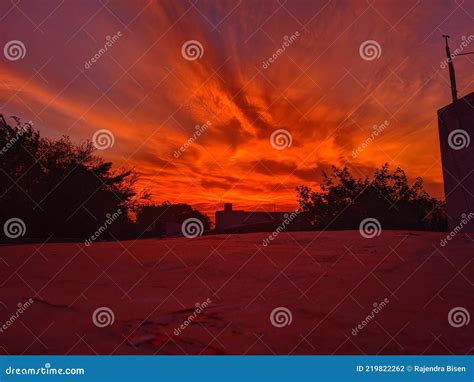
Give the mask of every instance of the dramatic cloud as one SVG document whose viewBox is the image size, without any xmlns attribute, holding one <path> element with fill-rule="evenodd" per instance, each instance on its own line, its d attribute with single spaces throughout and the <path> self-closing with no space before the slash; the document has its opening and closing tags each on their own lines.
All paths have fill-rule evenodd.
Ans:
<svg viewBox="0 0 474 382">
<path fill-rule="evenodd" d="M 0 6 L 2 25 L 2 45 L 13 39 L 22 41 L 26 49 L 25 57 L 13 61 L 4 56 L 0 62 L 0 113 L 32 120 L 43 135 L 56 137 L 67 133 L 77 143 L 91 138 L 96 130 L 108 128 L 115 136 L 115 146 L 99 153 L 119 167 L 132 167 L 141 175 L 140 186 L 150 189 L 155 201 L 187 202 L 211 212 L 227 201 L 234 202 L 238 208 L 255 209 L 267 208 L 282 210 L 295 207 L 295 187 L 301 183 L 315 187 L 329 165 L 348 166 L 358 175 L 363 176 L 385 163 L 404 168 L 411 179 L 422 175 L 434 196 L 443 196 L 436 110 L 450 102 L 448 74 L 440 65 L 444 58 L 443 33 L 450 34 L 453 50 L 472 34 L 473 3 L 440 1 L 367 2 L 363 1 L 331 2 L 320 1 L 262 2 L 206 1 L 160 1 L 66 2 L 50 0 L 35 4 L 3 2 Z M 460 94 L 470 93 L 474 79 L 471 62 L 466 58 L 456 58 Z M 286 130 L 291 138 L 291 145 L 281 150 L 275 149 L 270 136 L 278 129 Z M 351 155 L 386 120 L 389 125 L 356 156 Z M 360 51 L 361 44 L 372 39 L 371 50 Z M 182 51 L 183 44 L 193 40 L 191 49 Z"/>
</svg>

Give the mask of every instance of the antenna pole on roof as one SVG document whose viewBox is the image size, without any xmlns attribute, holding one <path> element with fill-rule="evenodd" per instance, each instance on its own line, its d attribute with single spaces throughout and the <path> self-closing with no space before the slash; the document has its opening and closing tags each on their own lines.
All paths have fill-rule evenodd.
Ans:
<svg viewBox="0 0 474 382">
<path fill-rule="evenodd" d="M 450 77 L 451 87 L 452 96 L 453 102 L 457 100 L 457 88 L 456 83 L 455 72 L 453 62 L 450 51 L 448 43 L 449 35 L 442 35 L 445 40 L 445 46 Z"/>
</svg>

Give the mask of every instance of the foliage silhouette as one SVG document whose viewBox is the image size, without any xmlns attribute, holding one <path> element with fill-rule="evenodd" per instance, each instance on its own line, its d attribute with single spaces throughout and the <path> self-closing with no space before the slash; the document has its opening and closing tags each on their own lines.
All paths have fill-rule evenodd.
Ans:
<svg viewBox="0 0 474 382">
<path fill-rule="evenodd" d="M 86 237 L 105 221 L 107 215 L 121 209 L 122 213 L 120 219 L 116 221 L 108 234 L 112 235 L 114 231 L 125 231 L 131 223 L 128 218 L 128 212 L 136 207 L 141 196 L 135 190 L 136 176 L 130 171 L 122 170 L 118 171 L 112 170 L 112 164 L 94 155 L 94 148 L 91 142 L 75 145 L 65 136 L 56 140 L 41 137 L 30 123 L 22 124 L 18 118 L 12 117 L 17 124 L 11 127 L 0 114 L 0 223 L 13 216 L 22 219 L 27 226 L 26 237 Z"/>
<path fill-rule="evenodd" d="M 182 223 L 189 218 L 195 218 L 200 220 L 205 231 L 209 230 L 211 227 L 211 222 L 208 216 L 195 209 L 191 206 L 187 204 L 172 204 L 167 201 L 159 205 L 153 204 L 143 205 L 139 210 L 137 217 L 137 224 L 139 231 L 148 233 L 148 235 L 161 236 L 165 235 L 170 228 L 179 230 Z"/>
<path fill-rule="evenodd" d="M 384 229 L 437 230 L 447 230 L 447 220 L 444 203 L 430 196 L 423 188 L 423 182 L 421 178 L 417 178 L 413 184 L 409 186 L 407 177 L 404 171 L 398 167 L 394 172 L 390 172 L 387 163 L 380 168 L 376 170 L 373 178 L 355 179 L 346 167 L 341 169 L 333 166 L 331 175 L 323 171 L 323 180 L 320 186 L 320 191 L 313 191 L 309 186 L 298 186 L 297 191 L 297 199 L 306 221 L 306 228 L 317 230 L 358 229 L 361 221 L 369 217 L 378 219 Z"/>
</svg>

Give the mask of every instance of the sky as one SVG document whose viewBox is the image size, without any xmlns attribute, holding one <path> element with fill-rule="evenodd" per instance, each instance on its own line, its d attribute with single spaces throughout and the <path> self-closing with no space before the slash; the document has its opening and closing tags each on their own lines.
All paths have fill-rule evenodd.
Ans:
<svg viewBox="0 0 474 382">
<path fill-rule="evenodd" d="M 6 116 L 15 115 L 34 124 L 44 137 L 68 136 L 77 143 L 93 140 L 100 149 L 97 153 L 118 168 L 133 168 L 139 176 L 138 187 L 149 189 L 155 202 L 188 203 L 208 213 L 221 209 L 224 202 L 232 202 L 235 208 L 249 210 L 288 210 L 296 208 L 296 187 L 302 184 L 317 188 L 323 170 L 330 170 L 331 165 L 348 166 L 356 177 L 365 177 L 386 162 L 393 168 L 402 167 L 412 181 L 420 175 L 432 196 L 444 197 L 436 111 L 451 101 L 442 34 L 449 34 L 452 50 L 474 41 L 474 2 L 441 0 L 361 1 L 249 1 L 170 1 L 45 0 L 40 2 L 4 1 L 0 2 L 1 44 L 4 49 L 0 61 L 0 112 Z M 455 58 L 460 97 L 474 90 L 474 56 Z M 20 42 L 20 53 L 14 50 L 15 41 Z"/>
</svg>

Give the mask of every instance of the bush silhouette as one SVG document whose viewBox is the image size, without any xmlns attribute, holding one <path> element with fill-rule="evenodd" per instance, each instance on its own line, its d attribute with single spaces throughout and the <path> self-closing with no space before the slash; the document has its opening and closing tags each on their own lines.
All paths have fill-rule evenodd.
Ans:
<svg viewBox="0 0 474 382">
<path fill-rule="evenodd" d="M 167 201 L 159 205 L 151 204 L 141 206 L 137 215 L 137 225 L 140 232 L 147 232 L 148 235 L 158 236 L 162 236 L 166 235 L 168 226 L 168 234 L 170 229 L 174 229 L 179 233 L 181 228 L 181 224 L 187 219 L 192 218 L 198 219 L 203 225 L 203 229 L 206 231 L 211 228 L 211 222 L 208 216 L 195 209 L 191 206 L 187 204 L 172 204 Z"/>
<path fill-rule="evenodd" d="M 423 182 L 421 178 L 417 178 L 413 184 L 409 186 L 407 177 L 404 171 L 398 167 L 393 173 L 389 171 L 388 163 L 376 170 L 373 178 L 355 179 L 346 167 L 341 169 L 333 166 L 331 175 L 323 172 L 323 180 L 320 185 L 320 191 L 314 191 L 305 185 L 297 188 L 298 202 L 305 218 L 307 228 L 318 230 L 327 229 L 358 229 L 361 221 L 367 217 L 376 218 L 385 229 L 438 230 L 447 230 L 447 221 L 444 203 L 430 196 L 423 188 Z"/>
</svg>

